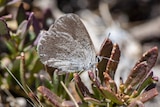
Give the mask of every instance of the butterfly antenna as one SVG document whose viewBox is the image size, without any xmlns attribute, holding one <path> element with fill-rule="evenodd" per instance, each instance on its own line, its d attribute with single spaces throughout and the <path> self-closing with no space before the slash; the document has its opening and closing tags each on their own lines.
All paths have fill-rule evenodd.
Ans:
<svg viewBox="0 0 160 107">
<path fill-rule="evenodd" d="M 108 36 L 109 39 L 111 34 L 111 33 L 109 31 Z"/>
<path fill-rule="evenodd" d="M 102 56 L 97 57 L 99 58 L 101 62 L 102 59 L 106 59 L 110 61 L 118 63 L 119 61 L 114 60 L 110 58 Z"/>
</svg>

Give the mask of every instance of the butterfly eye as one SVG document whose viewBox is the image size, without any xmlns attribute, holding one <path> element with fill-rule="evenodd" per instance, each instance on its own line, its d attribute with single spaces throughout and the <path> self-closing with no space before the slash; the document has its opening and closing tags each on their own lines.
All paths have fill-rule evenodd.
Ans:
<svg viewBox="0 0 160 107">
<path fill-rule="evenodd" d="M 102 57 L 100 56 L 96 56 L 97 63 L 101 62 L 102 61 Z"/>
</svg>

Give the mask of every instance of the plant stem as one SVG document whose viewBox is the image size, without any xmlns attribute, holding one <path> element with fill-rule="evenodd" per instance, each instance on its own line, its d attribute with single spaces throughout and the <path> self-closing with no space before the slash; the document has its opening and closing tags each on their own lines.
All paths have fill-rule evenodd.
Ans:
<svg viewBox="0 0 160 107">
<path fill-rule="evenodd" d="M 20 66 L 20 79 L 23 87 L 26 89 L 25 75 L 24 71 L 25 73 L 25 57 L 24 52 L 21 52 Z"/>
</svg>

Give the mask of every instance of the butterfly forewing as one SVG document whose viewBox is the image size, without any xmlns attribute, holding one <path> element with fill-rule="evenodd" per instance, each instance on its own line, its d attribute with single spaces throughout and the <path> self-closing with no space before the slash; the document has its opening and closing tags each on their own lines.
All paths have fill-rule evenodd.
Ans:
<svg viewBox="0 0 160 107">
<path fill-rule="evenodd" d="M 37 46 L 39 55 L 42 62 L 42 63 L 51 67 L 55 67 L 60 69 L 63 71 L 67 71 L 69 72 L 74 71 L 78 71 L 83 70 L 90 69 L 91 65 L 93 65 L 95 62 L 95 57 L 96 55 L 94 47 L 87 31 L 85 27 L 77 15 L 73 14 L 67 14 L 58 19 L 49 29 L 48 31 L 42 31 L 40 34 L 41 36 Z"/>
</svg>

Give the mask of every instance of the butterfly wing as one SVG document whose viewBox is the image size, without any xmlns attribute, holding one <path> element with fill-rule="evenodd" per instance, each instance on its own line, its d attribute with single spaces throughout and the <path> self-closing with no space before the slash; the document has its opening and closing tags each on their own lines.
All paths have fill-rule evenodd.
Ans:
<svg viewBox="0 0 160 107">
<path fill-rule="evenodd" d="M 95 63 L 95 57 L 96 55 L 94 47 L 87 31 L 85 27 L 77 15 L 73 14 L 67 14 L 60 18 L 50 27 L 48 31 L 42 31 L 40 34 L 41 36 L 37 47 L 40 58 L 43 64 L 47 65 L 51 67 L 55 67 L 60 69 L 63 71 L 69 71 L 67 72 L 75 71 L 79 71 L 85 69 L 89 69 L 92 64 Z"/>
</svg>

